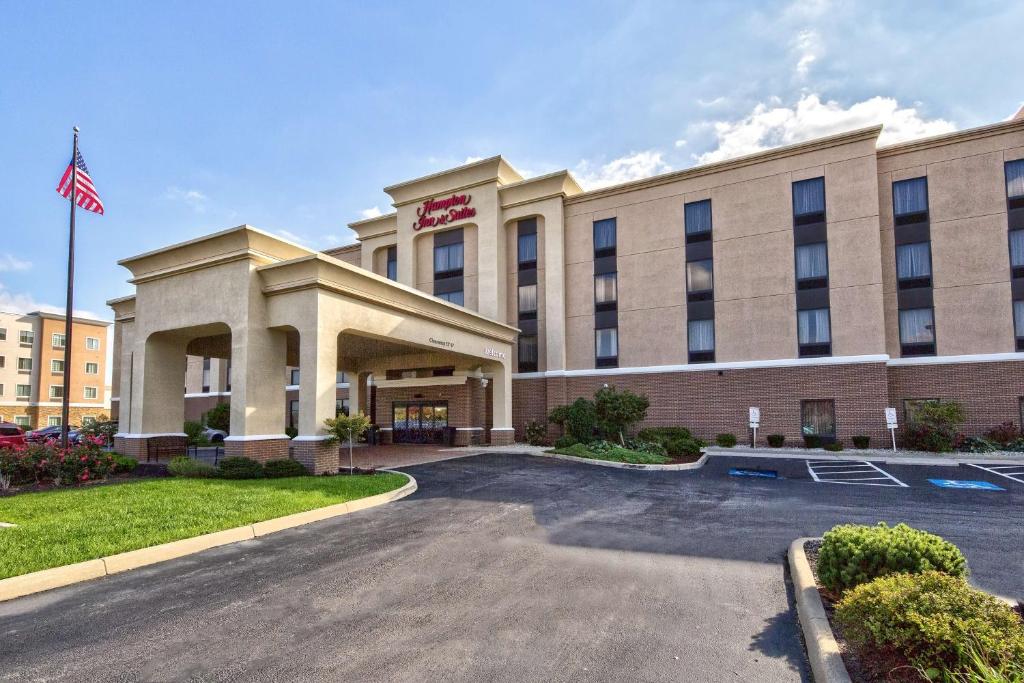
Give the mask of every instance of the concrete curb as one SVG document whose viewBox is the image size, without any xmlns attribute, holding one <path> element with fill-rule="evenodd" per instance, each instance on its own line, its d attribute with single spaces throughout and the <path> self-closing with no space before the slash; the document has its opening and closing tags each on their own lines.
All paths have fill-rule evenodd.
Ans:
<svg viewBox="0 0 1024 683">
<path fill-rule="evenodd" d="M 705 464 L 709 456 L 705 452 L 695 463 L 671 464 L 644 464 L 624 463 L 565 455 L 561 454 L 544 452 L 540 453 L 526 452 L 526 454 L 592 465 L 622 469 L 658 471 L 682 471 L 699 469 Z"/>
<path fill-rule="evenodd" d="M 795 593 L 798 617 L 801 625 L 815 683 L 850 683 L 851 679 L 844 665 L 838 645 L 828 620 L 820 594 L 804 550 L 805 542 L 819 539 L 799 538 L 790 543 L 788 557 Z"/>
<path fill-rule="evenodd" d="M 876 462 L 887 464 L 944 466 L 967 464 L 1007 464 L 1024 463 L 1024 457 L 985 457 L 981 454 L 974 458 L 969 455 L 899 456 L 885 455 L 873 450 L 850 449 L 837 453 L 816 449 L 801 450 L 797 451 L 767 447 L 755 449 L 745 448 L 732 448 L 708 447 L 707 454 L 716 457 L 730 457 L 835 461 L 847 461 L 854 460 Z"/>
<path fill-rule="evenodd" d="M 52 568 L 0 580 L 0 602 L 36 593 L 114 574 L 189 555 L 213 548 L 241 541 L 250 540 L 276 532 L 378 506 L 403 498 L 415 492 L 419 488 L 415 478 L 403 472 L 382 469 L 377 471 L 401 474 L 410 480 L 402 487 L 381 494 L 220 531 L 65 566 Z"/>
</svg>

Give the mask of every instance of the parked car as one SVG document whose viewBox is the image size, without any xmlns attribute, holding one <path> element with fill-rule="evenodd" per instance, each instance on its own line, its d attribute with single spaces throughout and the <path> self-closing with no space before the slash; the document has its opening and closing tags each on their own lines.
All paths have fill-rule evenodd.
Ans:
<svg viewBox="0 0 1024 683">
<path fill-rule="evenodd" d="M 204 437 L 211 443 L 222 443 L 227 435 L 225 431 L 208 427 L 205 427 L 202 433 Z"/>
<path fill-rule="evenodd" d="M 0 447 L 23 445 L 27 442 L 24 431 L 21 427 L 12 423 L 1 422 L 0 425 Z"/>
<path fill-rule="evenodd" d="M 31 431 L 26 434 L 26 441 L 34 443 L 40 443 L 50 439 L 60 439 L 61 433 L 61 426 L 50 426 L 47 427 Z"/>
</svg>

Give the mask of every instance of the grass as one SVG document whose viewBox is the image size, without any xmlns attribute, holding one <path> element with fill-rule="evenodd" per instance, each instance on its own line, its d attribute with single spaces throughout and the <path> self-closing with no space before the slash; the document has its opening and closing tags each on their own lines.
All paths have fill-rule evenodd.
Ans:
<svg viewBox="0 0 1024 683">
<path fill-rule="evenodd" d="M 599 452 L 588 450 L 586 445 L 578 443 L 566 448 L 554 449 L 553 453 L 591 459 L 634 464 L 663 464 L 671 462 L 671 458 L 663 455 L 641 452 L 619 447 L 615 447 L 609 450 L 603 450 Z"/>
<path fill-rule="evenodd" d="M 303 477 L 253 480 L 154 479 L 139 482 L 23 494 L 0 499 L 0 521 L 16 524 L 16 528 L 0 528 L 0 579 L 218 531 L 386 492 L 402 487 L 409 479 L 399 474 L 383 473 L 364 476 Z"/>
</svg>

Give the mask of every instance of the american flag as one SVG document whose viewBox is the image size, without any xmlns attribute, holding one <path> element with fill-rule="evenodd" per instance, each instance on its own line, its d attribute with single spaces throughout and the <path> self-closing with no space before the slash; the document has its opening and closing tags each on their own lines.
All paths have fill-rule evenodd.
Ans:
<svg viewBox="0 0 1024 683">
<path fill-rule="evenodd" d="M 76 204 L 83 209 L 100 214 L 104 214 L 103 204 L 89 175 L 88 169 L 80 152 L 78 152 L 75 161 L 78 170 L 77 175 L 77 189 Z M 70 198 L 72 183 L 72 165 L 70 162 L 56 189 L 57 192 L 66 198 Z"/>
</svg>

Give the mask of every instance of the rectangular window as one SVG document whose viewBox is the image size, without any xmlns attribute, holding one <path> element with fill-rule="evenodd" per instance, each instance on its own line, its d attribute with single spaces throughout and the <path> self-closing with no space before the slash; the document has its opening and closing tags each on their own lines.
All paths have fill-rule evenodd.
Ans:
<svg viewBox="0 0 1024 683">
<path fill-rule="evenodd" d="M 211 359 L 207 357 L 203 357 L 202 376 L 202 393 L 208 393 L 211 389 Z"/>
<path fill-rule="evenodd" d="M 1014 230 L 1009 232 L 1009 240 L 1011 267 L 1016 268 L 1024 267 L 1024 230 Z"/>
<path fill-rule="evenodd" d="M 7 332 L 6 328 L 0 328 L 0 341 L 6 341 L 7 337 Z"/>
<path fill-rule="evenodd" d="M 688 334 L 688 349 L 690 362 L 709 362 L 714 360 L 715 339 L 713 318 L 704 320 L 691 320 L 687 322 Z"/>
<path fill-rule="evenodd" d="M 18 371 L 31 371 L 33 367 L 33 359 L 29 357 L 18 357 Z"/>
<path fill-rule="evenodd" d="M 537 259 L 537 233 L 518 235 L 517 262 L 520 269 L 536 267 Z"/>
<path fill-rule="evenodd" d="M 687 243 L 703 241 L 710 238 L 712 227 L 711 199 L 684 204 L 684 211 L 685 233 Z"/>
<path fill-rule="evenodd" d="M 825 204 L 825 184 L 823 176 L 796 182 L 792 184 L 793 200 L 793 213 L 798 223 L 806 223 L 824 220 Z"/>
<path fill-rule="evenodd" d="M 597 311 L 614 309 L 617 302 L 617 273 L 607 273 L 594 276 L 594 288 L 595 306 Z"/>
<path fill-rule="evenodd" d="M 99 350 L 100 346 L 100 339 L 93 337 L 86 337 L 86 349 L 94 351 Z"/>
<path fill-rule="evenodd" d="M 593 235 L 594 251 L 595 257 L 608 256 L 615 255 L 616 251 L 617 237 L 617 224 L 615 218 L 611 218 L 593 222 Z"/>
<path fill-rule="evenodd" d="M 53 348 L 64 348 L 66 344 L 65 334 L 59 333 L 53 333 L 51 336 L 51 343 Z"/>
<path fill-rule="evenodd" d="M 81 423 L 83 427 L 95 424 L 97 420 L 95 416 L 83 416 L 81 419 Z"/>
<path fill-rule="evenodd" d="M 31 398 L 31 385 L 27 384 L 16 384 L 16 398 Z"/>
<path fill-rule="evenodd" d="M 346 399 L 336 399 L 336 417 L 342 414 L 346 416 L 350 415 L 350 404 L 349 399 L 345 398 Z"/>
<path fill-rule="evenodd" d="M 932 308 L 899 310 L 899 331 L 901 347 L 901 355 L 905 356 L 922 355 L 933 355 L 935 351 L 934 316 Z"/>
<path fill-rule="evenodd" d="M 456 291 L 453 292 L 438 294 L 437 297 L 442 300 L 461 306 L 464 306 L 464 291 Z"/>
<path fill-rule="evenodd" d="M 801 346 L 826 344 L 830 344 L 830 311 L 826 308 L 819 309 L 803 310 L 798 311 L 798 341 Z"/>
<path fill-rule="evenodd" d="M 0 385 L 0 396 L 4 395 L 4 386 L 1 382 Z"/>
<path fill-rule="evenodd" d="M 34 333 L 30 330 L 21 330 L 19 333 L 19 343 L 22 344 L 30 345 L 34 343 Z"/>
<path fill-rule="evenodd" d="M 1014 326 L 1016 341 L 1016 350 L 1020 351 L 1024 349 L 1024 300 L 1014 300 L 1013 305 Z"/>
<path fill-rule="evenodd" d="M 687 280 L 687 289 L 688 293 L 696 293 L 709 292 L 713 290 L 713 263 L 712 259 L 687 262 L 686 266 Z"/>
<path fill-rule="evenodd" d="M 61 426 L 62 421 L 60 416 L 48 416 L 47 421 L 47 427 L 57 427 Z"/>
<path fill-rule="evenodd" d="M 55 373 L 60 374 L 64 372 L 64 360 L 51 359 L 51 373 Z"/>
<path fill-rule="evenodd" d="M 343 371 L 338 371 L 336 374 L 336 384 L 343 384 L 348 383 L 347 373 Z"/>
<path fill-rule="evenodd" d="M 827 242 L 817 243 L 797 246 L 795 250 L 796 268 L 796 276 L 799 289 L 805 289 L 815 287 L 825 287 L 828 283 L 828 271 Z"/>
<path fill-rule="evenodd" d="M 393 281 L 397 281 L 397 247 L 392 246 L 387 249 L 386 274 L 387 278 Z"/>
<path fill-rule="evenodd" d="M 297 368 L 290 370 L 290 377 L 289 384 L 293 386 L 299 385 L 300 381 L 300 370 Z"/>
<path fill-rule="evenodd" d="M 92 400 L 98 398 L 98 388 L 86 386 L 84 389 L 84 398 Z"/>
<path fill-rule="evenodd" d="M 299 417 L 299 400 L 291 400 L 289 403 L 289 422 L 288 426 L 293 429 L 298 429 Z"/>
<path fill-rule="evenodd" d="M 62 399 L 64 394 L 64 387 L 61 385 L 50 385 L 49 390 L 49 399 Z"/>
<path fill-rule="evenodd" d="M 1006 190 L 1007 198 L 1011 200 L 1024 198 L 1024 159 L 1006 162 L 1005 166 Z"/>
<path fill-rule="evenodd" d="M 930 243 L 926 242 L 898 245 L 896 251 L 896 259 L 897 275 L 901 288 L 922 287 L 927 287 L 931 285 Z"/>
<path fill-rule="evenodd" d="M 29 416 L 16 416 L 14 419 L 14 423 L 20 427 L 29 427 L 31 424 Z"/>
<path fill-rule="evenodd" d="M 538 300 L 537 284 L 521 285 L 518 288 L 518 310 L 519 318 L 524 320 L 531 319 L 535 319 L 537 314 Z"/>
<path fill-rule="evenodd" d="M 464 265 L 464 255 L 463 242 L 453 244 L 434 246 L 434 270 L 435 278 L 440 277 L 451 277 L 461 275 Z"/>
<path fill-rule="evenodd" d="M 827 400 L 806 400 L 801 402 L 801 411 L 802 431 L 803 435 L 816 435 L 828 439 L 834 439 L 836 432 L 834 401 L 829 399 Z"/>
<path fill-rule="evenodd" d="M 4 356 L 0 356 L 0 369 L 4 368 L 6 363 L 6 357 Z"/>
<path fill-rule="evenodd" d="M 538 338 L 534 335 L 524 335 L 519 337 L 518 344 L 518 372 L 536 372 L 538 369 Z"/>
<path fill-rule="evenodd" d="M 920 177 L 912 179 L 894 182 L 892 186 L 893 196 L 893 209 L 897 224 L 923 221 L 927 219 L 928 207 L 927 177 Z"/>
<path fill-rule="evenodd" d="M 617 362 L 618 349 L 617 328 L 595 329 L 595 353 L 598 367 L 606 367 Z"/>
<path fill-rule="evenodd" d="M 87 374 L 94 375 L 98 374 L 98 363 L 92 362 L 87 362 L 85 365 L 85 373 Z"/>
</svg>

